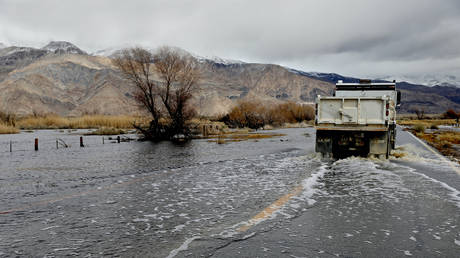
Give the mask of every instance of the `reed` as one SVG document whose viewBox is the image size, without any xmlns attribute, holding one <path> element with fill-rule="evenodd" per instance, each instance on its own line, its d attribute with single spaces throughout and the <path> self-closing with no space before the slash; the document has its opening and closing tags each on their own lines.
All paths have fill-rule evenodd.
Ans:
<svg viewBox="0 0 460 258">
<path fill-rule="evenodd" d="M 148 123 L 148 119 L 145 117 L 140 117 L 120 115 L 116 116 L 106 115 L 86 115 L 79 117 L 63 117 L 56 115 L 46 115 L 44 116 L 31 116 L 22 118 L 17 121 L 17 126 L 22 129 L 81 129 L 100 128 L 104 127 L 108 128 L 127 129 L 133 128 L 133 124 L 144 124 Z"/>
<path fill-rule="evenodd" d="M 19 133 L 19 129 L 15 127 L 9 125 L 3 124 L 5 123 L 0 122 L 0 134 L 14 134 Z"/>
</svg>

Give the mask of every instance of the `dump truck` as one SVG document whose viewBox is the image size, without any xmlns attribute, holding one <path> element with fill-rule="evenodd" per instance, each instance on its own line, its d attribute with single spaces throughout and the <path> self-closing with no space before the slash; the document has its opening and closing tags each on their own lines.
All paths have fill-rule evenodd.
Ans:
<svg viewBox="0 0 460 258">
<path fill-rule="evenodd" d="M 367 157 L 372 156 L 380 158 L 388 158 L 390 154 L 391 150 L 395 148 L 396 130 L 396 110 L 400 103 L 401 96 L 400 92 L 396 90 L 396 82 L 385 82 L 373 83 L 369 80 L 360 80 L 359 83 L 345 83 L 339 80 L 336 86 L 335 91 L 333 96 L 317 96 L 315 105 L 316 151 L 322 153 L 324 157 L 341 158 L 352 156 L 362 156 Z"/>
</svg>

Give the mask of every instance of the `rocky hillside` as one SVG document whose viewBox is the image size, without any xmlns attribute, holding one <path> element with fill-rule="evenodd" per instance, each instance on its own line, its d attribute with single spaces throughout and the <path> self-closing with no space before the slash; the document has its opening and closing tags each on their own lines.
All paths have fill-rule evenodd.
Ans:
<svg viewBox="0 0 460 258">
<path fill-rule="evenodd" d="M 15 46 L 0 48 L 0 111 L 19 114 L 44 113 L 56 113 L 62 115 L 78 115 L 86 113 L 121 114 L 135 114 L 140 113 L 132 96 L 132 89 L 122 78 L 118 70 L 112 65 L 109 57 L 98 55 L 90 55 L 69 42 L 54 41 L 39 49 Z M 340 79 L 347 81 L 354 81 L 358 79 L 345 77 L 335 74 L 307 73 L 271 64 L 256 64 L 212 58 L 199 58 L 202 77 L 196 96 L 193 101 L 199 112 L 204 115 L 225 114 L 237 100 L 244 99 L 254 100 L 259 99 L 267 102 L 290 101 L 309 103 L 313 102 L 316 95 L 330 95 L 333 91 L 335 82 Z M 448 108 L 460 109 L 460 92 L 448 87 L 428 87 L 400 83 L 398 87 L 403 91 L 403 112 L 408 112 L 421 107 L 428 113 L 436 113 L 443 112 Z M 109 51 L 99 51 L 105 55 L 117 51 L 113 49 Z"/>
</svg>

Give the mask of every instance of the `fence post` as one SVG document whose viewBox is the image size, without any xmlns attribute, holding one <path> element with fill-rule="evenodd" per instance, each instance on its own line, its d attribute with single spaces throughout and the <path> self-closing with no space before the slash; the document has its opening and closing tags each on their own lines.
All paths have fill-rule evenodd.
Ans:
<svg viewBox="0 0 460 258">
<path fill-rule="evenodd" d="M 119 135 L 118 137 L 117 135 L 117 142 L 120 143 L 120 139 L 121 140 Z"/>
<path fill-rule="evenodd" d="M 38 138 L 35 138 L 35 144 L 34 145 L 35 151 L 38 151 Z"/>
<path fill-rule="evenodd" d="M 102 143 L 105 144 L 104 141 L 104 137 L 102 137 Z"/>
<path fill-rule="evenodd" d="M 56 139 L 56 149 L 58 149 L 58 139 Z"/>
<path fill-rule="evenodd" d="M 12 152 L 12 141 L 10 139 L 10 152 Z"/>
<path fill-rule="evenodd" d="M 80 147 L 84 147 L 83 141 L 83 137 L 81 135 L 80 140 Z"/>
</svg>

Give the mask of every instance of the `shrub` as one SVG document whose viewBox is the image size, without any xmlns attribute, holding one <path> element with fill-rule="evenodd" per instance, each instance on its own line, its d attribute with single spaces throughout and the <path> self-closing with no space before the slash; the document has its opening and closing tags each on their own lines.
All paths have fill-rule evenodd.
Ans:
<svg viewBox="0 0 460 258">
<path fill-rule="evenodd" d="M 258 102 L 253 102 L 243 101 L 231 110 L 229 114 L 223 117 L 221 121 L 226 123 L 230 127 L 248 127 L 253 129 L 257 129 L 265 126 L 266 125 L 273 125 L 278 126 L 287 123 L 297 123 L 314 119 L 314 110 L 312 106 L 299 104 L 293 102 L 289 102 L 270 106 L 262 104 Z"/>
<path fill-rule="evenodd" d="M 420 124 L 415 124 L 413 127 L 413 129 L 415 132 L 422 133 L 425 131 L 425 127 L 424 125 L 419 123 Z"/>
<path fill-rule="evenodd" d="M 451 119 L 457 119 L 459 116 L 458 112 L 457 114 L 453 109 L 449 109 L 442 115 L 446 118 Z"/>
</svg>

